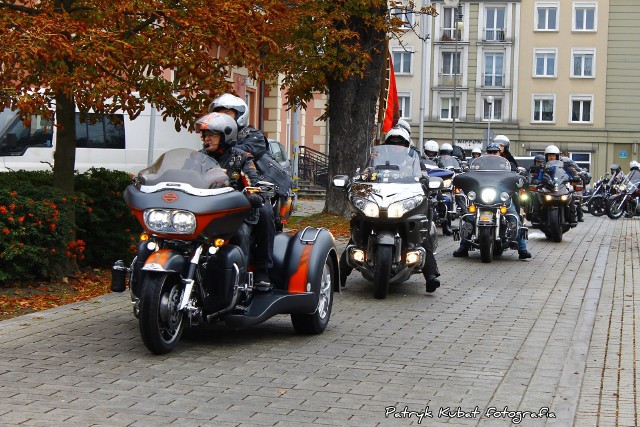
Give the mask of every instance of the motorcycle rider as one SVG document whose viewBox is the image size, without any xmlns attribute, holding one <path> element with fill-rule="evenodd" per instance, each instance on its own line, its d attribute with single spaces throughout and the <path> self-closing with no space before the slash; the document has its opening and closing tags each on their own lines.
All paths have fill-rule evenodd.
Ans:
<svg viewBox="0 0 640 427">
<path fill-rule="evenodd" d="M 480 157 L 482 154 L 482 152 L 480 148 L 478 147 L 472 148 L 471 155 L 473 159 Z"/>
<path fill-rule="evenodd" d="M 506 158 L 510 162 L 511 166 L 511 170 L 517 172 L 518 170 L 518 166 L 517 162 L 509 150 L 510 148 L 510 141 L 508 137 L 504 135 L 497 135 L 493 140 L 499 147 L 501 157 Z"/>
<path fill-rule="evenodd" d="M 624 180 L 625 176 L 621 169 L 621 166 L 618 164 L 612 164 L 610 167 L 611 178 L 610 181 L 611 184 L 618 183 L 622 182 Z"/>
<path fill-rule="evenodd" d="M 229 179 L 230 186 L 239 191 L 248 186 L 256 186 L 260 180 L 251 153 L 236 147 L 237 129 L 237 123 L 230 114 L 219 112 L 212 112 L 196 120 L 196 131 L 200 133 L 203 143 L 202 152 L 212 157 L 225 169 Z M 246 222 L 238 229 L 233 241 L 240 246 L 245 254 L 249 255 L 252 230 L 256 241 L 256 248 L 254 261 L 256 268 L 254 279 L 254 285 L 257 290 L 268 291 L 272 288 L 269 276 L 269 270 L 273 265 L 273 243 L 275 235 L 275 226 L 273 218 L 273 210 L 269 204 L 264 202 L 261 196 L 254 194 L 249 196 L 253 207 L 259 209 L 258 218 L 251 217 L 248 221 L 255 225 L 252 229 Z"/>
<path fill-rule="evenodd" d="M 551 161 L 560 160 L 560 151 L 558 147 L 554 145 L 548 145 L 545 150 L 545 166 Z M 578 214 L 576 205 L 573 202 L 569 204 L 569 221 L 573 227 L 574 226 L 577 225 L 578 219 Z M 570 163 L 563 162 L 563 168 L 569 177 L 573 180 L 577 177 L 579 179 L 576 169 L 572 167 Z M 544 170 L 540 170 L 538 177 L 538 181 L 542 181 Z"/>
<path fill-rule="evenodd" d="M 522 232 L 519 232 L 516 241 L 518 248 L 519 260 L 527 259 L 532 257 L 531 253 L 527 250 L 526 241 L 522 236 Z M 469 243 L 466 239 L 461 239 L 459 247 L 453 254 L 454 257 L 468 257 Z M 501 154 L 499 144 L 492 142 L 487 145 L 486 154 L 500 156 Z M 512 196 L 512 202 L 508 209 L 509 213 L 515 214 L 518 229 L 521 225 L 520 216 L 513 201 L 517 197 L 517 193 Z"/>
<path fill-rule="evenodd" d="M 627 176 L 628 181 L 635 184 L 636 183 L 640 182 L 640 163 L 634 160 L 630 162 L 630 170 Z"/>
<path fill-rule="evenodd" d="M 455 170 L 460 170 L 461 168 L 460 162 L 458 158 L 453 155 L 453 147 L 447 143 L 443 143 L 440 147 L 439 153 L 439 157 L 438 166 L 442 168 L 447 168 L 442 162 L 443 157 L 448 156 L 449 163 L 455 163 L 457 166 L 454 167 Z"/>
<path fill-rule="evenodd" d="M 423 241 L 422 246 L 425 250 L 426 254 L 425 264 L 422 270 L 426 283 L 426 292 L 434 292 L 441 284 L 438 278 L 440 275 L 435 257 L 433 253 L 433 247 L 429 237 Z M 387 145 L 399 145 L 408 148 L 407 154 L 409 157 L 420 156 L 419 151 L 410 145 L 410 135 L 406 130 L 400 127 L 394 127 L 386 134 L 384 144 Z M 340 279 L 343 287 L 347 277 L 353 269 L 346 264 L 346 251 L 341 255 L 340 268 Z M 426 169 L 421 161 L 421 169 L 424 170 Z M 363 176 L 368 175 L 369 171 L 365 170 Z"/>
<path fill-rule="evenodd" d="M 438 160 L 439 146 L 438 142 L 434 140 L 428 140 L 425 144 L 424 148 L 424 152 L 425 158 L 434 162 L 437 164 Z"/>
</svg>

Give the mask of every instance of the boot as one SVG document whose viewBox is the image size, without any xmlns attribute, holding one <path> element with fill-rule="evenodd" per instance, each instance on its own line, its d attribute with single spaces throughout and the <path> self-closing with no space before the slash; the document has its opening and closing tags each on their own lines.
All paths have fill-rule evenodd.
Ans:
<svg viewBox="0 0 640 427">
<path fill-rule="evenodd" d="M 270 281 L 268 269 L 262 268 L 258 268 L 254 275 L 254 287 L 257 291 L 266 292 L 270 291 L 272 289 L 272 285 Z"/>
<path fill-rule="evenodd" d="M 454 250 L 453 256 L 457 258 L 462 257 L 468 257 L 468 249 L 460 248 L 455 251 Z"/>
<path fill-rule="evenodd" d="M 521 250 L 518 251 L 519 257 L 519 259 L 527 259 L 532 258 L 532 254 L 526 250 L 519 251 Z"/>
<path fill-rule="evenodd" d="M 426 291 L 427 293 L 431 293 L 435 291 L 441 284 L 439 280 L 436 275 L 426 276 L 425 274 L 426 284 Z"/>
</svg>

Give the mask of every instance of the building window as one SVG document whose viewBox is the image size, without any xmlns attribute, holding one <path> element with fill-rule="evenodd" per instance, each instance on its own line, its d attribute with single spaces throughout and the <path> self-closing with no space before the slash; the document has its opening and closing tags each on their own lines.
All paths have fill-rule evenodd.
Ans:
<svg viewBox="0 0 640 427">
<path fill-rule="evenodd" d="M 579 3 L 574 3 L 573 14 L 573 31 L 596 31 L 596 3 Z"/>
<path fill-rule="evenodd" d="M 594 49 L 576 49 L 572 51 L 572 64 L 571 77 L 582 78 L 591 78 L 595 77 L 594 63 L 595 51 Z"/>
<path fill-rule="evenodd" d="M 572 160 L 583 170 L 590 171 L 591 163 L 591 153 L 570 152 L 569 155 Z"/>
<path fill-rule="evenodd" d="M 534 49 L 534 77 L 556 77 L 556 61 L 557 51 L 554 49 Z"/>
<path fill-rule="evenodd" d="M 451 97 L 449 98 L 441 98 L 441 102 L 440 117 L 441 120 L 453 120 L 454 115 L 458 120 L 459 104 L 460 101 L 458 97 L 456 104 L 454 112 L 453 102 L 453 98 Z"/>
<path fill-rule="evenodd" d="M 555 120 L 554 108 L 555 102 L 555 95 L 533 95 L 533 107 L 532 122 L 543 123 L 553 123 Z"/>
<path fill-rule="evenodd" d="M 506 7 L 486 7 L 485 28 L 485 41 L 505 41 L 505 25 Z"/>
<path fill-rule="evenodd" d="M 443 9 L 441 25 L 442 29 L 442 35 L 441 39 L 444 41 L 455 40 L 456 35 L 460 41 L 460 31 L 456 31 L 456 27 L 455 23 L 462 21 L 463 17 L 462 12 L 462 5 L 457 8 L 445 7 Z"/>
<path fill-rule="evenodd" d="M 504 60 L 504 53 L 485 53 L 484 73 L 483 86 L 491 86 L 504 87 L 504 72 L 503 68 Z"/>
<path fill-rule="evenodd" d="M 483 115 L 483 119 L 486 121 L 490 120 L 493 121 L 502 121 L 502 110 L 503 100 L 499 98 L 494 98 L 493 103 L 488 103 L 486 97 L 484 100 Z"/>
<path fill-rule="evenodd" d="M 414 23 L 414 14 L 413 10 L 409 7 L 404 7 L 400 8 L 392 8 L 390 12 L 392 18 L 400 19 L 403 22 L 400 28 L 405 29 L 409 29 L 413 27 Z"/>
<path fill-rule="evenodd" d="M 536 6 L 535 27 L 537 31 L 558 31 L 558 3 L 538 3 Z"/>
<path fill-rule="evenodd" d="M 411 92 L 398 92 L 399 114 L 401 119 L 411 119 Z"/>
<path fill-rule="evenodd" d="M 394 71 L 396 75 L 410 75 L 412 71 L 412 58 L 413 54 L 412 49 L 392 49 L 392 58 L 394 67 Z"/>
<path fill-rule="evenodd" d="M 76 113 L 76 146 L 79 148 L 94 148 L 125 149 L 124 115 L 120 114 L 105 116 L 91 113 L 83 115 L 81 120 L 81 113 Z"/>
<path fill-rule="evenodd" d="M 570 123 L 592 123 L 592 115 L 593 97 L 589 95 L 584 96 L 571 96 L 570 105 L 571 105 L 570 118 Z"/>
<path fill-rule="evenodd" d="M 451 75 L 460 74 L 460 57 L 461 52 L 442 52 L 442 75 Z"/>
</svg>

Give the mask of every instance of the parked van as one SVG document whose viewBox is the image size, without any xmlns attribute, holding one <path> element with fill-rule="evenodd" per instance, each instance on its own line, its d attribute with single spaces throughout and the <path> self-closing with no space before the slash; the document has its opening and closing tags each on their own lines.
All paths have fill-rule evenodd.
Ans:
<svg viewBox="0 0 640 427">
<path fill-rule="evenodd" d="M 202 146 L 198 135 L 183 129 L 179 132 L 175 129 L 173 119 L 163 121 L 160 113 L 148 106 L 135 120 L 131 120 L 127 114 L 116 114 L 109 116 L 91 114 L 86 123 L 81 123 L 79 113 L 76 114 L 76 138 L 77 142 L 75 168 L 82 173 L 92 167 L 99 167 L 135 173 L 149 165 L 149 148 L 153 151 L 152 161 L 165 152 L 174 148 L 187 148 L 199 150 Z M 53 155 L 56 144 L 56 134 L 54 125 L 40 116 L 32 116 L 30 127 L 25 127 L 19 117 L 17 112 L 6 109 L 0 113 L 0 173 L 12 170 L 51 170 L 53 163 Z"/>
</svg>

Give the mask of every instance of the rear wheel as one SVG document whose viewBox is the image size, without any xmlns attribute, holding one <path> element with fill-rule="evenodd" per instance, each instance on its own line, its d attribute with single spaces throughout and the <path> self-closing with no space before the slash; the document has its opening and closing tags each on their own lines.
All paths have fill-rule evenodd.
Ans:
<svg viewBox="0 0 640 427">
<path fill-rule="evenodd" d="M 588 212 L 592 215 L 598 217 L 606 214 L 606 208 L 607 200 L 602 196 L 593 196 L 588 203 Z"/>
<path fill-rule="evenodd" d="M 178 275 L 162 274 L 146 274 L 142 286 L 139 316 L 139 324 L 142 341 L 153 354 L 166 354 L 173 350 L 179 341 L 184 326 L 183 315 L 178 309 L 183 289 Z"/>
<path fill-rule="evenodd" d="M 327 326 L 331 315 L 333 299 L 333 284 L 338 278 L 333 260 L 328 253 L 323 268 L 319 286 L 318 299 L 318 304 L 314 313 L 310 314 L 291 314 L 292 325 L 297 332 L 305 334 L 319 334 L 323 332 Z"/>
<path fill-rule="evenodd" d="M 483 227 L 479 229 L 479 234 L 478 236 L 481 259 L 483 263 L 491 263 L 493 259 L 494 252 L 494 239 L 493 232 L 492 228 L 488 227 Z"/>
<path fill-rule="evenodd" d="M 383 299 L 387 297 L 391 272 L 392 260 L 392 246 L 378 246 L 377 249 L 376 261 L 374 277 L 374 297 L 378 299 Z"/>
<path fill-rule="evenodd" d="M 608 199 L 606 205 L 606 213 L 609 218 L 614 219 L 619 219 L 624 214 L 624 210 L 623 197 L 613 197 Z"/>
<path fill-rule="evenodd" d="M 553 209 L 548 212 L 549 218 L 549 234 L 551 239 L 555 242 L 561 242 L 563 235 L 563 229 L 561 223 L 560 224 L 559 212 L 557 209 Z"/>
</svg>

